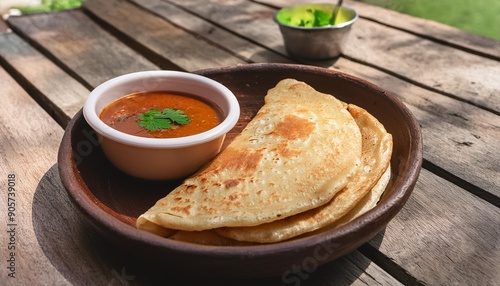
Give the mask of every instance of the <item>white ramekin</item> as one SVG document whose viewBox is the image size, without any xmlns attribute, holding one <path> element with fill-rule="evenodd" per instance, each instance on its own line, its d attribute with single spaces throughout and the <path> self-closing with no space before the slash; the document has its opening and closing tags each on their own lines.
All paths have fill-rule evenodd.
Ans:
<svg viewBox="0 0 500 286">
<path fill-rule="evenodd" d="M 83 114 L 87 122 L 96 132 L 101 146 L 106 156 L 117 168 L 130 175 L 144 179 L 159 180 L 182 178 L 194 172 L 219 153 L 225 136 L 235 125 L 239 119 L 240 111 L 239 103 L 233 93 L 223 85 L 206 77 L 187 72 L 169 71 L 146 71 L 133 73 L 120 76 L 107 81 L 95 88 L 86 99 L 83 109 Z M 215 127 L 207 131 L 194 135 L 184 137 L 163 139 L 139 137 L 121 132 L 105 124 L 99 117 L 102 110 L 113 101 L 129 94 L 141 91 L 154 91 L 156 90 L 189 93 L 209 100 L 217 105 L 223 112 L 223 121 Z"/>
</svg>

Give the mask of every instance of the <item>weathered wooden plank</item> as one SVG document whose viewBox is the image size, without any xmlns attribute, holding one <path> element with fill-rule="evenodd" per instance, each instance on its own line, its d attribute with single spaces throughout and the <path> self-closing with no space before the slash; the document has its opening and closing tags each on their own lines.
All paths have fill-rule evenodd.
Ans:
<svg viewBox="0 0 500 286">
<path fill-rule="evenodd" d="M 90 89 L 113 77 L 131 72 L 158 69 L 157 66 L 104 30 L 80 10 L 76 9 L 60 12 L 35 14 L 9 18 L 8 22 L 16 32 L 30 39 L 35 46 L 41 49 L 68 72 Z"/>
<path fill-rule="evenodd" d="M 500 155 L 497 149 L 500 132 L 500 117 L 476 107 L 430 91 L 384 73 L 376 69 L 346 60 L 341 58 L 334 67 L 367 80 L 385 88 L 400 98 L 412 112 L 420 123 L 424 140 L 424 158 L 436 165 L 500 198 L 500 178 L 497 174 L 500 169 Z M 471 172 L 472 168 L 479 171 Z"/>
<path fill-rule="evenodd" d="M 153 53 L 159 56 L 167 59 L 182 69 L 189 71 L 222 66 L 228 66 L 247 63 L 239 57 L 238 57 L 230 50 L 226 48 L 223 44 L 210 42 L 185 31 L 160 17 L 146 11 L 127 1 L 121 0 L 104 1 L 90 0 L 85 2 L 84 7 L 97 18 L 108 25 L 113 27 L 112 29 L 117 32 L 129 42 L 134 42 L 134 45 L 140 45 L 148 53 Z"/>
<path fill-rule="evenodd" d="M 496 80 L 500 72 L 500 65 L 498 61 L 486 58 L 455 49 L 409 33 L 382 25 L 361 18 L 353 27 L 348 47 L 344 53 L 346 57 L 373 66 L 440 93 L 472 103 L 498 114 L 500 113 L 500 103 L 495 99 L 496 93 L 500 88 L 500 81 Z M 213 21 L 231 31 L 267 47 L 274 48 L 281 53 L 283 43 L 277 26 L 271 18 L 275 10 L 252 2 L 242 0 L 222 1 L 213 0 L 201 2 L 193 0 L 168 0 L 173 3 Z M 480 84 L 487 81 L 488 85 Z"/>
<path fill-rule="evenodd" d="M 61 126 L 65 127 L 69 121 L 82 106 L 85 99 L 89 92 L 83 85 L 73 78 L 34 48 L 27 43 L 15 33 L 0 34 L 0 62 L 3 62 L 4 66 L 8 66 L 11 74 L 16 74 L 17 80 L 22 82 L 25 87 L 38 102 Z"/>
<path fill-rule="evenodd" d="M 390 225 L 397 225 L 386 232 L 384 238 L 380 237 L 371 242 L 377 245 L 383 240 L 384 247 L 379 248 L 388 258 L 406 269 L 412 275 L 429 284 L 458 283 L 471 284 L 492 285 L 499 279 L 491 273 L 498 273 L 497 265 L 500 258 L 498 250 L 498 230 L 492 231 L 477 224 L 481 220 L 485 225 L 494 224 L 498 217 L 498 209 L 489 204 L 476 199 L 470 194 L 438 178 L 432 177 L 424 170 L 419 182 L 424 182 L 425 188 L 418 184 L 415 192 L 420 200 L 432 200 L 432 203 L 425 202 L 415 205 L 412 198 L 404 209 L 410 212 L 401 222 L 398 215 Z M 483 130 L 483 134 L 487 135 L 488 130 L 498 130 L 498 127 L 470 126 L 471 121 L 484 125 L 489 119 L 498 122 L 497 117 L 471 106 L 457 107 L 456 104 L 463 105 L 445 97 L 441 97 L 409 84 L 395 83 L 392 77 L 382 77 L 378 71 L 348 62 L 339 60 L 337 67 L 370 80 L 374 80 L 383 85 L 398 87 L 399 94 L 406 94 L 403 99 L 420 120 L 423 130 L 426 156 L 439 152 L 439 145 L 429 147 L 429 141 L 438 142 L 457 140 L 457 145 L 463 145 L 450 158 L 460 157 L 463 152 L 470 152 L 468 147 L 475 145 L 480 141 L 468 142 L 471 144 L 458 144 L 461 136 L 486 139 L 473 133 L 478 130 Z M 478 155 L 482 158 L 478 160 L 472 158 L 462 159 L 458 173 L 467 174 L 472 166 L 485 161 L 496 164 L 494 143 L 499 134 L 491 137 Z M 448 110 L 463 110 L 464 117 L 460 114 L 448 114 L 446 122 L 429 114 L 446 114 Z M 460 249 L 472 248 L 479 240 L 484 248 L 479 252 L 468 252 L 465 258 Z M 461 272 L 468 271 L 469 280 L 464 282 L 453 280 L 457 271 Z M 447 136 L 450 130 L 456 129 L 452 125 L 463 125 L 463 135 L 457 133 Z M 495 177 L 499 166 L 493 165 L 490 173 L 481 180 L 487 180 Z M 432 219 L 420 220 L 421 213 L 437 213 Z M 498 195 L 498 184 L 488 187 Z M 442 194 L 438 199 L 433 200 L 436 190 Z M 443 269 L 442 265 L 447 266 L 444 271 L 435 272 L 431 269 Z M 422 239 L 433 244 L 422 246 Z M 440 217 L 440 224 L 436 226 L 435 217 Z M 485 256 L 486 249 L 496 249 Z M 468 207 L 472 202 L 481 206 Z M 415 264 L 415 257 L 423 258 Z M 430 112 L 427 116 L 420 108 Z M 401 240 L 409 242 L 402 246 Z M 466 176 L 467 180 L 475 180 L 469 176 Z M 429 130 L 429 122 L 434 126 Z M 430 277 L 426 273 L 436 273 Z M 460 242 L 460 246 L 456 246 L 456 241 Z M 405 220 L 412 220 L 411 225 Z M 459 261 L 456 265 L 451 261 Z M 483 276 L 483 271 L 489 273 Z M 445 218 L 440 214 L 447 214 Z M 413 237 L 417 238 L 414 242 Z"/>
<path fill-rule="evenodd" d="M 389 225 L 385 232 L 370 242 L 373 246 L 381 251 L 388 261 L 393 261 L 387 266 L 390 273 L 400 270 L 390 270 L 394 263 L 401 267 L 413 277 L 430 285 L 446 284 L 450 281 L 461 283 L 453 280 L 454 271 L 466 271 L 469 267 L 471 280 L 462 282 L 466 284 L 476 284 L 474 278 L 479 280 L 482 270 L 495 273 L 497 263 L 491 263 L 500 259 L 498 248 L 498 228 L 495 232 L 478 226 L 477 222 L 481 220 L 495 225 L 494 221 L 498 219 L 498 208 L 477 198 L 458 187 L 423 170 L 413 195 L 402 211 Z M 419 120 L 424 137 L 424 157 L 470 182 L 473 182 L 499 197 L 498 164 L 498 153 L 495 146 L 500 130 L 499 117 L 476 107 L 439 95 L 383 73 L 375 69 L 341 59 L 334 66 L 339 69 L 376 83 L 387 88 L 399 96 Z M 465 260 L 460 248 L 474 247 L 479 240 L 485 248 L 497 249 L 487 255 L 481 252 L 471 255 L 470 260 Z M 443 269 L 443 264 L 445 271 L 438 273 L 432 269 Z M 490 273 L 484 277 L 495 281 Z M 481 172 L 470 171 L 480 166 Z M 414 264 L 415 257 L 419 257 L 419 264 Z M 459 261 L 456 265 L 448 259 Z M 422 245 L 423 238 L 429 245 Z M 459 248 L 455 245 L 457 241 L 461 242 Z M 428 214 L 436 214 L 431 219 Z M 432 277 L 427 273 L 435 273 Z M 436 224 L 437 216 L 440 221 Z M 474 229 L 475 236 L 471 234 Z"/>
<path fill-rule="evenodd" d="M 299 276 L 285 277 L 284 276 L 281 282 L 286 285 L 363 285 L 404 285 L 388 274 L 377 265 L 355 250 L 347 255 L 329 264 L 323 266 L 310 273 L 306 280 L 301 280 L 301 284 L 292 284 L 292 282 L 298 282 L 300 279 L 292 279 Z"/>
<path fill-rule="evenodd" d="M 192 14 L 170 3 L 159 0 L 153 0 L 141 1 L 131 0 L 136 4 L 160 16 L 176 25 L 195 33 L 211 42 L 231 51 L 249 63 L 268 62 L 293 63 L 294 61 L 265 47 L 256 44 L 244 38 L 238 36 L 218 26 L 213 24 L 209 21 Z"/>
<path fill-rule="evenodd" d="M 358 61 L 381 68 L 409 81 L 413 82 L 440 93 L 466 101 L 500 115 L 500 103 L 496 100 L 497 92 L 500 88 L 500 83 L 497 79 L 500 74 L 500 62 L 451 48 L 398 30 L 388 28 L 372 22 L 361 19 L 353 29 L 353 36 L 345 55 Z M 373 50 L 386 51 L 382 52 L 372 53 Z"/>
<path fill-rule="evenodd" d="M 403 209 L 388 225 L 384 233 L 377 235 L 370 243 L 387 256 L 378 262 L 390 268 L 394 263 L 427 285 L 500 285 L 500 230 L 499 226 L 500 218 L 500 209 L 475 197 L 462 189 L 432 174 L 424 169 L 412 195 Z"/>
<path fill-rule="evenodd" d="M 490 58 L 500 60 L 500 41 L 468 33 L 453 27 L 433 21 L 411 16 L 358 1 L 346 0 L 343 5 L 353 8 L 360 14 L 360 17 L 420 36 L 438 42 Z M 276 7 L 284 7 L 301 3 L 314 3 L 318 1 L 314 0 L 252 0 L 252 1 Z M 335 3 L 338 1 L 330 0 L 323 1 L 323 3 Z"/>
<path fill-rule="evenodd" d="M 244 0 L 230 0 L 226 1 L 210 0 L 201 2 L 189 0 L 184 1 L 180 0 L 162 0 L 164 2 L 173 4 L 221 27 L 239 36 L 250 40 L 255 43 L 273 50 L 283 55 L 286 55 L 282 40 L 277 26 L 272 18 L 276 10 Z"/>
<path fill-rule="evenodd" d="M 4 70 L 0 68 L 0 85 L 2 89 L 2 103 L 0 107 L 0 188 L 2 192 L 0 200 L 2 206 L 7 206 L 7 202 L 15 203 L 15 208 L 11 209 L 14 226 L 3 225 L 0 234 L 0 239 L 3 243 L 11 241 L 14 248 L 9 251 L 15 253 L 15 279 L 7 276 L 12 271 L 6 268 L 8 264 L 4 255 L 7 251 L 6 246 L 2 251 L 2 259 L 0 263 L 0 279 L 3 285 L 33 285 L 42 284 L 67 285 L 71 280 L 60 273 L 61 267 L 71 269 L 75 260 L 85 264 L 89 254 L 94 253 L 90 247 L 94 241 L 80 225 L 80 221 L 75 217 L 75 213 L 58 180 L 58 174 L 54 167 L 58 148 L 63 132 L 62 128 L 45 113 L 38 105 Z M 16 195 L 7 195 L 8 179 L 14 177 L 14 191 L 8 191 Z M 54 263 L 52 255 L 66 255 L 66 262 Z M 97 280 L 102 277 L 99 268 L 87 268 L 88 273 L 94 272 Z M 75 267 L 73 275 L 85 276 L 86 269 Z M 77 235 L 81 235 L 78 242 L 72 240 Z M 61 232 L 53 233 L 53 229 L 61 229 Z M 52 204 L 62 199 L 63 204 Z M 8 213 L 2 212 L 5 219 Z M 49 212 L 56 216 L 48 217 Z M 14 231 L 9 234 L 6 229 Z M 46 243 L 53 241 L 53 245 Z"/>
</svg>

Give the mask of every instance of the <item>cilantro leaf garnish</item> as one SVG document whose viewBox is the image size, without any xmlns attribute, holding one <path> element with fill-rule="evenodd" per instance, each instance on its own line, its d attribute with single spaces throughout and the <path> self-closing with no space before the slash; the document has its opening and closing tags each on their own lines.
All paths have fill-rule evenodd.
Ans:
<svg viewBox="0 0 500 286">
<path fill-rule="evenodd" d="M 295 26 L 304 27 L 321 27 L 331 25 L 333 25 L 332 13 L 316 9 L 310 8 L 300 13 L 295 13 L 289 16 L 287 15 L 280 16 L 280 22 Z"/>
<path fill-rule="evenodd" d="M 183 125 L 189 123 L 191 119 L 181 110 L 172 108 L 167 108 L 162 111 L 156 109 L 152 109 L 140 115 L 139 118 L 140 119 L 139 126 L 149 131 L 155 131 L 163 129 L 168 129 L 172 128 L 172 124 Z"/>
<path fill-rule="evenodd" d="M 314 22 L 313 27 L 320 27 L 330 25 L 332 20 L 332 16 L 331 13 L 329 13 L 319 10 L 314 10 L 313 15 L 314 13 Z"/>
</svg>

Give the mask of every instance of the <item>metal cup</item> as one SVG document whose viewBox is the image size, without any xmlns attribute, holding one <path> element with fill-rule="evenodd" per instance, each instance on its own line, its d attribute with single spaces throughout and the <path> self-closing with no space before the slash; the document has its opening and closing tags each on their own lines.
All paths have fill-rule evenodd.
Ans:
<svg viewBox="0 0 500 286">
<path fill-rule="evenodd" d="M 285 12 L 288 16 L 294 13 L 303 13 L 307 9 L 316 9 L 321 10 L 327 13 L 331 13 L 337 5 L 329 4 L 303 4 L 280 9 L 274 16 L 274 20 L 279 26 L 287 52 L 293 57 L 316 60 L 321 60 L 338 57 L 344 51 L 351 27 L 358 18 L 358 13 L 353 9 L 344 6 L 340 7 L 338 14 L 338 19 L 334 25 L 330 25 L 318 27 L 306 27 L 283 23 L 282 19 Z"/>
</svg>

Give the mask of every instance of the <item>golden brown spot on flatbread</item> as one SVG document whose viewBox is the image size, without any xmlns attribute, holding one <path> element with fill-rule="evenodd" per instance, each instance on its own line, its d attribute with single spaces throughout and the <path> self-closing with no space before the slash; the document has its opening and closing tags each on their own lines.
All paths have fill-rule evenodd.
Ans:
<svg viewBox="0 0 500 286">
<path fill-rule="evenodd" d="M 190 214 L 191 205 L 187 205 L 189 206 L 181 207 L 172 207 L 171 209 L 177 212 L 180 212 L 185 214 L 188 215 Z"/>
<path fill-rule="evenodd" d="M 300 89 L 302 88 L 302 84 L 301 83 L 297 83 L 292 85 L 289 87 L 289 90 Z"/>
<path fill-rule="evenodd" d="M 238 199 L 239 196 L 236 192 L 235 194 L 231 194 L 228 198 L 229 200 L 233 201 L 237 199 Z"/>
<path fill-rule="evenodd" d="M 240 208 L 243 206 L 241 202 L 241 198 L 239 194 L 237 192 L 226 197 L 221 201 L 219 207 L 228 210 L 233 210 L 236 208 Z"/>
<path fill-rule="evenodd" d="M 196 185 L 195 185 L 189 184 L 191 185 L 187 185 L 184 192 L 188 194 L 192 194 L 196 189 Z"/>
<path fill-rule="evenodd" d="M 235 187 L 241 182 L 237 179 L 228 179 L 230 180 L 226 180 L 224 183 L 225 188 L 228 189 L 234 187 Z"/>
<path fill-rule="evenodd" d="M 286 139 L 290 140 L 303 139 L 308 138 L 310 134 L 314 131 L 315 127 L 314 123 L 313 123 L 306 119 L 293 115 L 286 115 L 281 122 L 277 123 L 273 132 L 272 133 L 273 135 L 280 136 Z"/>
<path fill-rule="evenodd" d="M 282 142 L 276 147 L 275 152 L 279 155 L 283 157 L 288 158 L 296 156 L 298 156 L 303 152 L 296 150 L 295 150 L 288 148 L 287 142 Z"/>
<path fill-rule="evenodd" d="M 211 207 L 209 207 L 205 205 L 201 205 L 201 208 L 207 213 L 212 214 L 216 212 L 216 209 Z"/>
<path fill-rule="evenodd" d="M 220 157 L 220 159 L 217 164 L 213 164 L 214 169 L 223 170 L 234 170 L 249 171 L 257 169 L 257 167 L 263 155 L 259 150 L 254 151 L 250 150 L 240 149 L 242 150 L 230 149 L 226 148 L 224 155 Z"/>
</svg>

